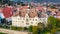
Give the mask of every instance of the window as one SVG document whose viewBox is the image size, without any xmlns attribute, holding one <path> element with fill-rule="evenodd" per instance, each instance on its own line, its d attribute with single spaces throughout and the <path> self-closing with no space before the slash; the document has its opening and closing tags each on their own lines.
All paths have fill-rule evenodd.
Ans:
<svg viewBox="0 0 60 34">
<path fill-rule="evenodd" d="M 29 23 L 26 23 L 26 25 L 29 25 Z"/>
<path fill-rule="evenodd" d="M 23 11 L 23 13 L 24 13 L 24 12 Z"/>
<path fill-rule="evenodd" d="M 34 19 L 33 20 L 34 22 Z"/>
<path fill-rule="evenodd" d="M 36 20 L 37 22 L 37 19 Z"/>
<path fill-rule="evenodd" d="M 26 19 L 26 23 L 28 20 L 29 19 Z"/>
<path fill-rule="evenodd" d="M 31 20 L 31 19 L 30 18 L 30 20 Z"/>
<path fill-rule="evenodd" d="M 46 23 L 46 21 L 43 22 Z"/>
<path fill-rule="evenodd" d="M 19 17 L 18 20 L 20 20 Z"/>
<path fill-rule="evenodd" d="M 40 18 L 40 20 L 41 20 L 41 19 Z"/>
<path fill-rule="evenodd" d="M 24 21 L 21 22 L 24 23 Z"/>
<path fill-rule="evenodd" d="M 37 21 L 36 24 L 38 24 Z"/>
<path fill-rule="evenodd" d="M 33 22 L 30 23 L 33 24 Z"/>
<path fill-rule="evenodd" d="M 16 22 L 18 21 L 14 21 L 12 22 Z"/>
<path fill-rule="evenodd" d="M 32 13 L 33 13 L 33 12 L 32 11 Z"/>
</svg>

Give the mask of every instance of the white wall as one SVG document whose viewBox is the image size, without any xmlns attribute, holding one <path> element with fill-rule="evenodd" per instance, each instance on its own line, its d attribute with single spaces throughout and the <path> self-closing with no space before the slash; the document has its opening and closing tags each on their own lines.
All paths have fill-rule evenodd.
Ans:
<svg viewBox="0 0 60 34">
<path fill-rule="evenodd" d="M 47 18 L 37 18 L 39 17 L 32 18 L 27 18 L 16 16 L 18 17 L 12 17 L 12 26 L 24 27 L 29 27 L 27 26 L 33 25 L 38 26 L 36 25 L 40 22 L 44 23 L 47 22 Z M 28 19 L 28 21 L 26 20 Z M 26 23 L 27 23 L 27 24 L 26 25 Z"/>
</svg>

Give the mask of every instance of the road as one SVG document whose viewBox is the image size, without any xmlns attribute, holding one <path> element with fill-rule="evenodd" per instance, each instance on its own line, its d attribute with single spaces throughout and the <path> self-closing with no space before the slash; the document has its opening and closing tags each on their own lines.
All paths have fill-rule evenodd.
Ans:
<svg viewBox="0 0 60 34">
<path fill-rule="evenodd" d="M 28 34 L 28 32 L 24 32 L 18 31 L 11 30 L 0 28 L 0 32 L 11 34 Z"/>
</svg>

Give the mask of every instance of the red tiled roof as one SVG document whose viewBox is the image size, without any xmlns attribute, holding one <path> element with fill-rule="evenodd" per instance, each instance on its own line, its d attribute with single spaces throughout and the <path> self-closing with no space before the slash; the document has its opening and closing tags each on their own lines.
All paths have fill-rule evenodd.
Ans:
<svg viewBox="0 0 60 34">
<path fill-rule="evenodd" d="M 20 7 L 19 10 L 22 10 L 24 8 Z"/>
<path fill-rule="evenodd" d="M 8 7 L 4 7 L 6 8 L 3 8 L 2 13 L 4 14 L 5 18 L 8 18 L 12 16 L 12 9 Z"/>
<path fill-rule="evenodd" d="M 26 9 L 29 7 L 27 6 L 21 6 L 19 9 L 21 10 Z"/>
<path fill-rule="evenodd" d="M 59 13 L 58 11 L 57 16 L 60 16 L 60 12 Z"/>
<path fill-rule="evenodd" d="M 43 7 L 37 7 L 37 9 L 43 11 L 44 10 Z"/>
</svg>

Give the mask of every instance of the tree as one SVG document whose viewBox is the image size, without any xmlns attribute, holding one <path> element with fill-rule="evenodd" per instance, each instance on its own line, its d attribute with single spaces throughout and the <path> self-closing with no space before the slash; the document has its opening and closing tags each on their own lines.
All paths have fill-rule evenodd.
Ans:
<svg viewBox="0 0 60 34">
<path fill-rule="evenodd" d="M 33 34 L 37 34 L 37 26 L 33 26 L 32 29 Z"/>
<path fill-rule="evenodd" d="M 7 24 L 7 22 L 8 22 L 5 18 L 1 20 L 1 22 Z"/>
<path fill-rule="evenodd" d="M 28 30 L 28 28 L 26 27 L 24 27 L 24 30 Z"/>
<path fill-rule="evenodd" d="M 32 26 L 33 28 L 32 24 L 30 27 L 29 25 L 28 31 L 31 32 L 32 32 Z"/>
<path fill-rule="evenodd" d="M 43 31 L 45 27 L 46 26 L 42 23 L 38 23 L 38 27 L 37 25 L 38 29 L 38 34 L 42 34 Z"/>
<path fill-rule="evenodd" d="M 37 34 L 37 26 L 29 26 L 29 30 L 28 28 L 29 32 L 31 32 L 34 34 Z"/>
<path fill-rule="evenodd" d="M 55 9 L 53 8 L 57 8 L 54 6 L 50 6 L 50 8 Z"/>
<path fill-rule="evenodd" d="M 56 24 L 57 28 L 60 28 L 60 19 L 57 19 L 57 26 Z"/>
<path fill-rule="evenodd" d="M 51 16 L 48 18 L 47 25 L 48 26 L 56 27 L 57 21 L 57 19 L 55 17 Z"/>
<path fill-rule="evenodd" d="M 48 16 L 47 26 L 47 30 L 51 32 L 53 34 L 55 34 L 56 30 L 57 20 L 55 17 L 51 16 L 49 18 Z"/>
</svg>

